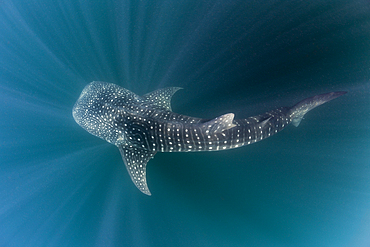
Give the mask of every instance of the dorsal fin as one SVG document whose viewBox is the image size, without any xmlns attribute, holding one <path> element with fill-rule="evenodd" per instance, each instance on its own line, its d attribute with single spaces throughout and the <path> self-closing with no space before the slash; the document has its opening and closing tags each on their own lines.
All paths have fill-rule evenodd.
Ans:
<svg viewBox="0 0 370 247">
<path fill-rule="evenodd" d="M 168 88 L 159 89 L 155 91 L 146 94 L 142 96 L 143 99 L 149 103 L 169 111 L 172 111 L 171 106 L 171 99 L 174 94 L 179 90 L 183 88 L 177 87 L 166 87 Z"/>
<path fill-rule="evenodd" d="M 202 126 L 203 130 L 211 134 L 221 133 L 222 131 L 230 129 L 236 126 L 237 125 L 233 124 L 234 114 L 232 113 L 228 113 L 230 114 L 225 114 L 221 116 L 211 120 L 207 122 L 202 124 Z"/>
<path fill-rule="evenodd" d="M 133 147 L 122 145 L 118 147 L 124 162 L 132 180 L 136 187 L 142 192 L 147 195 L 151 195 L 147 184 L 146 175 L 146 166 L 148 161 L 154 156 L 156 152 L 151 151 Z"/>
<path fill-rule="evenodd" d="M 266 119 L 259 123 L 259 126 L 261 126 L 261 128 L 265 127 L 265 126 L 272 117 L 270 117 Z"/>
</svg>

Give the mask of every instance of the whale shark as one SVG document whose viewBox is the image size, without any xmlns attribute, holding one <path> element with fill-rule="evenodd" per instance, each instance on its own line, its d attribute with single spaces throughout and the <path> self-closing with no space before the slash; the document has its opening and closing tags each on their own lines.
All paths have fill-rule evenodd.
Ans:
<svg viewBox="0 0 370 247">
<path fill-rule="evenodd" d="M 181 87 L 175 87 L 163 88 L 141 96 L 115 84 L 98 81 L 94 81 L 87 85 L 83 90 L 73 108 L 72 113 L 74 120 L 83 128 L 90 133 L 118 147 L 124 163 L 133 182 L 140 191 L 147 195 L 151 195 L 146 178 L 146 167 L 148 162 L 158 152 L 177 152 L 216 151 L 237 148 L 260 141 L 277 133 L 282 130 L 291 123 L 297 127 L 306 113 L 314 108 L 347 93 L 343 91 L 333 92 L 317 95 L 303 100 L 291 107 L 281 107 L 263 114 L 242 119 L 234 119 L 234 113 L 224 114 L 213 119 L 204 119 L 187 116 L 173 112 L 171 106 L 171 98 Z"/>
</svg>

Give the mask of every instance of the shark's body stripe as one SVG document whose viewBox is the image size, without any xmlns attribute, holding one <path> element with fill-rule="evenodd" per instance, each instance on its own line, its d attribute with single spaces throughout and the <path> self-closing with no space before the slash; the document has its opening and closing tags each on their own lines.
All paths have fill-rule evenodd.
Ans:
<svg viewBox="0 0 370 247">
<path fill-rule="evenodd" d="M 285 128 L 291 122 L 297 127 L 304 115 L 310 110 L 345 93 L 346 92 L 336 92 L 319 95 L 304 100 L 290 108 L 282 107 L 264 114 L 234 121 L 234 114 L 230 113 L 213 119 L 203 119 L 186 116 L 172 112 L 170 102 L 172 95 L 181 88 L 167 88 L 158 90 L 140 97 L 126 89 L 106 82 L 92 82 L 83 90 L 73 109 L 73 116 L 77 123 L 89 132 L 117 146 L 133 182 L 144 193 L 150 195 L 146 180 L 146 163 L 158 152 L 181 152 L 214 151 L 236 148 L 257 142 L 273 135 Z"/>
</svg>

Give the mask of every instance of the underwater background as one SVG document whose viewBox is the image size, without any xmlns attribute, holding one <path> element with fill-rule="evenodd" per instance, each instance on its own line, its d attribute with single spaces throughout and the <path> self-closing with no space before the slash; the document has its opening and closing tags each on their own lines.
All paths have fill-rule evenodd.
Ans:
<svg viewBox="0 0 370 247">
<path fill-rule="evenodd" d="M 370 1 L 292 1 L 138 0 L 134 1 L 40 0 L 2 0 L 0 4 L 0 246 L 290 246 L 370 246 Z M 290 126 L 273 137 L 249 146 L 222 152 L 178 153 L 159 153 L 148 163 L 147 177 L 152 196 L 143 195 L 131 181 L 117 148 L 88 133 L 74 122 L 71 111 L 84 86 L 93 81 L 105 81 L 117 84 L 141 95 L 160 88 L 172 86 L 183 87 L 172 99 L 172 111 L 196 117 L 213 118 L 226 113 L 234 112 L 237 119 L 259 114 L 283 106 L 290 106 L 307 97 L 332 91 L 349 91 L 345 95 L 309 112 L 298 128 Z"/>
</svg>

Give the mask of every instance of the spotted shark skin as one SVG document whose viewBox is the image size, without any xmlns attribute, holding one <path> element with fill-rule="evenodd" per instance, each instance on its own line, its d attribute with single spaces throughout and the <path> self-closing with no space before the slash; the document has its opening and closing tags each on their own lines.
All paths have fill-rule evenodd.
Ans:
<svg viewBox="0 0 370 247">
<path fill-rule="evenodd" d="M 235 120 L 232 112 L 213 119 L 205 119 L 190 117 L 172 112 L 170 101 L 173 95 L 181 88 L 177 87 L 171 87 L 162 89 L 140 96 L 117 85 L 105 82 L 94 81 L 87 85 L 83 90 L 72 111 L 75 121 L 88 132 L 117 146 L 133 182 L 140 191 L 147 195 L 151 195 L 146 181 L 146 164 L 158 152 L 178 152 L 213 151 L 237 148 L 257 142 L 275 134 L 291 123 L 297 127 L 304 115 L 309 111 L 318 106 L 342 95 L 347 92 L 333 92 L 319 95 L 306 99 L 291 107 L 282 107 L 257 116 Z"/>
</svg>

